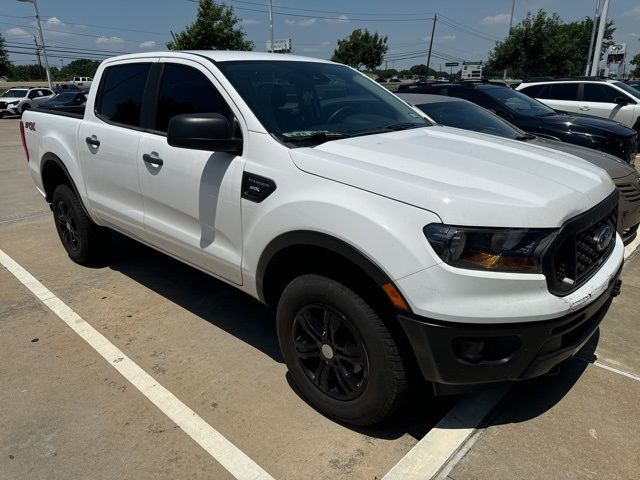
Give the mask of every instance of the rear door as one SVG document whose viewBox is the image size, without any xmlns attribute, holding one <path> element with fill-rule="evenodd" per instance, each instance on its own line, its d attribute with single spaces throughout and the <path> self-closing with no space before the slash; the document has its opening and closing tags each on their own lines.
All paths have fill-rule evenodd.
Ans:
<svg viewBox="0 0 640 480">
<path fill-rule="evenodd" d="M 635 102 L 629 96 L 610 85 L 605 82 L 598 83 L 594 82 L 592 83 L 584 83 L 583 88 L 582 97 L 580 101 L 579 113 L 589 114 L 617 121 L 631 127 L 635 108 Z M 627 98 L 630 103 L 624 106 L 617 104 L 614 100 L 619 97 Z"/>
<path fill-rule="evenodd" d="M 94 109 L 87 109 L 78 134 L 78 150 L 83 169 L 90 206 L 98 219 L 112 227 L 139 238 L 144 238 L 143 203 L 138 180 L 137 150 L 142 133 L 140 125 L 145 88 L 153 62 L 158 60 L 144 58 L 144 60 L 132 60 L 105 67 L 96 95 Z"/>
<path fill-rule="evenodd" d="M 244 157 L 222 152 L 193 150 L 168 146 L 166 134 L 169 121 L 175 115 L 193 113 L 220 113 L 232 123 L 239 114 L 210 71 L 197 62 L 179 59 L 160 60 L 160 77 L 156 97 L 149 103 L 158 106 L 138 147 L 137 165 L 144 204 L 144 220 L 148 240 L 155 246 L 215 275 L 238 284 L 242 284 L 241 271 L 242 236 L 241 223 L 241 187 L 244 164 Z M 242 136 L 238 125 L 236 136 Z"/>
<path fill-rule="evenodd" d="M 535 98 L 556 110 L 574 113 L 578 112 L 579 106 L 578 96 L 579 86 L 579 82 L 563 83 L 551 83 L 546 85 L 546 88 L 542 89 Z"/>
</svg>

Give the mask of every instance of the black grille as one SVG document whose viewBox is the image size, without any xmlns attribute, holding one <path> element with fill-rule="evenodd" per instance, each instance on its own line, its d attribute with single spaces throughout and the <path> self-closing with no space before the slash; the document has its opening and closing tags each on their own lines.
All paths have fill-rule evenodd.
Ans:
<svg viewBox="0 0 640 480">
<path fill-rule="evenodd" d="M 635 184 L 631 183 L 617 185 L 622 197 L 627 201 L 631 203 L 640 202 L 640 185 L 637 181 Z"/>
<path fill-rule="evenodd" d="M 638 151 L 638 136 L 634 135 L 633 137 L 625 139 L 621 142 L 620 147 L 625 159 L 632 161 L 635 157 Z"/>
<path fill-rule="evenodd" d="M 617 208 L 613 208 L 607 215 L 590 227 L 577 234 L 575 243 L 576 251 L 576 275 L 578 281 L 596 267 L 604 257 L 608 256 L 615 244 L 615 237 L 604 250 L 598 250 L 593 239 L 600 228 L 605 225 L 610 225 L 615 233 L 617 222 Z"/>
<path fill-rule="evenodd" d="M 618 193 L 614 192 L 610 197 L 589 211 L 566 222 L 561 229 L 543 259 L 544 269 L 549 289 L 553 293 L 561 296 L 566 295 L 577 289 L 592 277 L 606 260 L 615 247 L 615 234 L 613 240 L 603 248 L 598 248 L 596 238 L 605 225 L 609 225 L 615 233 L 618 223 L 618 209 L 617 205 Z"/>
<path fill-rule="evenodd" d="M 7 103 L 5 102 L 0 102 L 0 109 L 5 109 L 7 107 Z"/>
</svg>

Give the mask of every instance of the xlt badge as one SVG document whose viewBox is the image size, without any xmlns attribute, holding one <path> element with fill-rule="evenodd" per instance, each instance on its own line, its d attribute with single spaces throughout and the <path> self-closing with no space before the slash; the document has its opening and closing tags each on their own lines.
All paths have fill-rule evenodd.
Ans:
<svg viewBox="0 0 640 480">
<path fill-rule="evenodd" d="M 242 186 L 242 198 L 258 203 L 262 202 L 266 198 L 277 188 L 274 180 L 255 174 L 244 171 L 243 173 Z"/>
</svg>

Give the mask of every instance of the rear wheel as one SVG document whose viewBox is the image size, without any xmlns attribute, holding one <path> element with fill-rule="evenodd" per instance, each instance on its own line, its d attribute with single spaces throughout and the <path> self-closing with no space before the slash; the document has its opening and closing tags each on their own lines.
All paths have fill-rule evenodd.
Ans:
<svg viewBox="0 0 640 480">
<path fill-rule="evenodd" d="M 59 185 L 54 192 L 52 200 L 52 206 L 55 224 L 60 239 L 70 258 L 80 264 L 90 264 L 102 259 L 106 250 L 108 238 L 108 230 L 97 226 L 92 221 L 86 214 L 74 192 L 66 185 Z"/>
<path fill-rule="evenodd" d="M 407 389 L 405 368 L 394 339 L 378 315 L 366 301 L 346 286 L 332 279 L 317 275 L 304 275 L 293 280 L 285 289 L 278 304 L 277 317 L 278 338 L 285 361 L 295 384 L 304 398 L 322 413 L 348 423 L 361 426 L 379 423 L 392 415 L 404 401 Z"/>
</svg>

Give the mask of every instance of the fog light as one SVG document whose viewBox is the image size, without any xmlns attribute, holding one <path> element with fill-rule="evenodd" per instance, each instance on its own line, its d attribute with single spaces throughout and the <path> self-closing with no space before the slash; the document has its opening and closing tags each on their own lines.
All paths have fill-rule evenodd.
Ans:
<svg viewBox="0 0 640 480">
<path fill-rule="evenodd" d="M 496 337 L 461 337 L 455 338 L 452 342 L 452 348 L 455 357 L 465 363 L 476 364 L 505 363 L 509 361 L 520 347 L 521 343 L 520 339 L 516 336 L 500 336 Z"/>
</svg>

